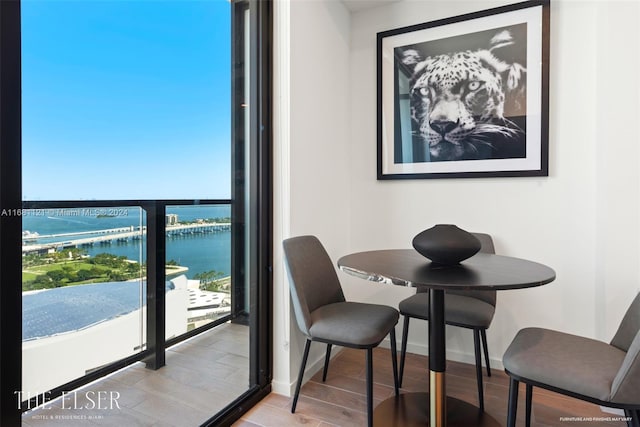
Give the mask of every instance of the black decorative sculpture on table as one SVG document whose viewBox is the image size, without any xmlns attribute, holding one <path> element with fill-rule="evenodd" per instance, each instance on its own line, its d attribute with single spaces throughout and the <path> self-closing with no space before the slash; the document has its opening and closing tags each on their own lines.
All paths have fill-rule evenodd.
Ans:
<svg viewBox="0 0 640 427">
<path fill-rule="evenodd" d="M 431 228 L 423 231 L 414 237 L 412 243 L 417 252 L 435 263 L 446 265 L 454 265 L 476 254 L 481 249 L 481 243 L 474 235 L 454 225 L 446 224 L 438 224 Z"/>
</svg>

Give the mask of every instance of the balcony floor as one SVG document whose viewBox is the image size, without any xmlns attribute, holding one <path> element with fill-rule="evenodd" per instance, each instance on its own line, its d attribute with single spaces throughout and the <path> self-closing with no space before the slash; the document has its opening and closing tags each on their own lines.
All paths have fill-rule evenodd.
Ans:
<svg viewBox="0 0 640 427">
<path fill-rule="evenodd" d="M 242 325 L 226 323 L 169 349 L 166 354 L 166 366 L 156 371 L 146 369 L 141 362 L 134 364 L 107 377 L 90 384 L 76 391 L 75 398 L 73 393 L 66 396 L 64 402 L 59 398 L 49 403 L 49 408 L 41 408 L 25 413 L 22 418 L 22 425 L 27 427 L 91 425 L 127 427 L 142 426 L 176 426 L 180 427 L 200 425 L 248 389 L 249 379 L 249 328 Z M 102 398 L 98 407 L 98 392 L 102 392 Z M 113 401 L 108 400 L 110 395 L 114 397 Z"/>
</svg>

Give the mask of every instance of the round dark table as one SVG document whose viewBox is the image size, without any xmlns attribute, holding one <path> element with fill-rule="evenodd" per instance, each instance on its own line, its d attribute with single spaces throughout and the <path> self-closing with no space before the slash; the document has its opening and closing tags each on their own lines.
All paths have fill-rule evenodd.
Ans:
<svg viewBox="0 0 640 427">
<path fill-rule="evenodd" d="M 554 270 L 544 265 L 527 260 L 484 253 L 479 253 L 455 266 L 444 266 L 433 263 L 412 249 L 399 249 L 362 252 L 344 256 L 338 260 L 339 269 L 347 273 L 368 280 L 403 286 L 428 288 L 430 301 L 429 326 L 429 349 L 430 393 L 405 393 L 388 399 L 379 404 L 374 411 L 374 424 L 381 427 L 404 426 L 425 426 L 440 427 L 501 426 L 496 420 L 472 404 L 445 395 L 445 371 L 446 359 L 444 310 L 445 304 L 445 290 L 502 290 L 528 288 L 548 284 L 556 278 Z"/>
</svg>

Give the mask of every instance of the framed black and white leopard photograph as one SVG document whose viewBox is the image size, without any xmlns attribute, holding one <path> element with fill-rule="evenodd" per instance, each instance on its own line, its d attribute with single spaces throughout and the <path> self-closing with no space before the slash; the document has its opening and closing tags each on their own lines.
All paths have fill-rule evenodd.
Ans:
<svg viewBox="0 0 640 427">
<path fill-rule="evenodd" d="M 378 179 L 548 176 L 549 0 L 534 0 L 382 32 L 377 34 L 377 111 Z"/>
</svg>

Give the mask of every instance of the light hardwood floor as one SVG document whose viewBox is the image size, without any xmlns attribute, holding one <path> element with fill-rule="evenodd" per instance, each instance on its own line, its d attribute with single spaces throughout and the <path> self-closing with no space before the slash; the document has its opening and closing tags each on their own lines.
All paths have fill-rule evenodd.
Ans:
<svg viewBox="0 0 640 427">
<path fill-rule="evenodd" d="M 290 413 L 291 398 L 271 393 L 236 423 L 233 427 L 250 427 L 263 426 L 267 427 L 300 426 L 310 427 L 349 426 L 366 426 L 365 375 L 364 351 L 345 349 L 333 359 L 330 365 L 326 383 L 322 383 L 320 371 L 302 387 L 295 415 Z M 563 420 L 563 417 L 618 417 L 604 412 L 597 406 L 540 389 L 534 389 L 532 427 L 556 426 L 573 427 L 584 427 L 608 426 L 627 427 L 625 422 L 586 421 L 582 422 Z M 475 366 L 456 362 L 447 362 L 447 394 L 477 405 L 477 393 Z M 502 425 L 506 425 L 508 386 L 508 376 L 501 370 L 493 369 L 491 378 L 484 376 L 485 409 Z M 374 405 L 393 395 L 393 381 L 389 349 L 378 348 L 374 350 Z M 408 354 L 402 392 L 428 391 L 427 366 L 427 357 Z M 524 426 L 524 388 L 521 389 L 517 425 Z"/>
<path fill-rule="evenodd" d="M 227 324 L 170 349 L 167 354 L 167 366 L 157 371 L 148 370 L 140 363 L 115 373 L 107 378 L 84 387 L 78 394 L 77 407 L 89 403 L 84 396 L 85 391 L 115 391 L 119 393 L 119 409 L 99 410 L 69 410 L 74 402 L 67 397 L 64 410 L 60 400 L 52 402 L 50 409 L 41 409 L 23 414 L 23 427 L 109 426 L 128 427 L 142 426 L 167 427 L 172 426 L 183 427 L 198 426 L 246 389 L 248 382 L 248 327 Z M 345 349 L 331 361 L 327 382 L 322 384 L 320 371 L 302 388 L 296 414 L 290 414 L 291 398 L 272 393 L 235 423 L 234 427 L 287 427 L 291 426 L 322 427 L 336 426 L 353 427 L 366 425 L 364 382 L 364 351 Z M 607 417 L 616 415 L 604 413 L 597 406 L 539 389 L 534 389 L 532 426 L 537 427 L 555 426 L 576 427 L 597 426 L 626 427 L 624 422 L 562 421 L 562 417 Z M 455 362 L 447 362 L 447 393 L 477 405 L 477 396 L 474 366 Z M 493 369 L 491 378 L 484 376 L 485 405 L 487 412 L 504 425 L 506 421 L 508 378 L 501 370 Z M 389 349 L 374 349 L 374 406 L 394 394 Z M 427 357 L 408 353 L 402 392 L 428 391 Z M 518 426 L 524 426 L 524 388 L 520 393 Z"/>
<path fill-rule="evenodd" d="M 249 327 L 227 323 L 169 349 L 166 355 L 166 366 L 156 371 L 146 369 L 142 363 L 137 363 L 103 379 L 85 386 L 75 394 L 77 401 L 73 400 L 73 394 L 67 395 L 64 404 L 61 399 L 51 402 L 49 410 L 42 408 L 23 414 L 22 425 L 28 427 L 106 426 L 129 427 L 139 426 L 176 427 L 198 426 L 248 389 L 249 347 Z M 97 409 L 97 401 L 96 396 L 99 391 L 116 394 L 117 406 L 108 400 L 108 394 L 103 394 L 102 409 Z"/>
</svg>

